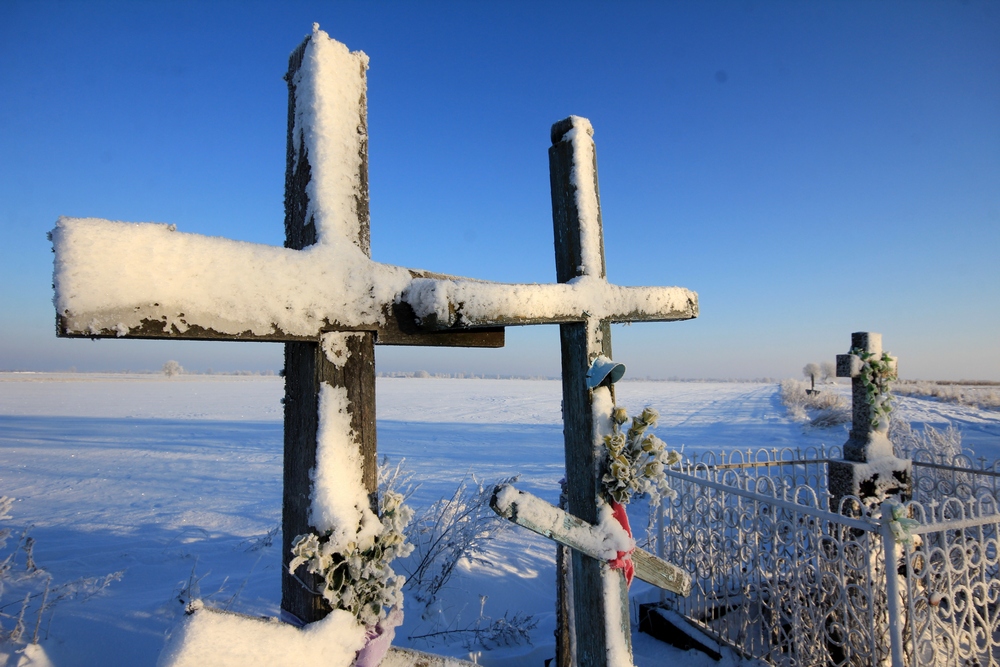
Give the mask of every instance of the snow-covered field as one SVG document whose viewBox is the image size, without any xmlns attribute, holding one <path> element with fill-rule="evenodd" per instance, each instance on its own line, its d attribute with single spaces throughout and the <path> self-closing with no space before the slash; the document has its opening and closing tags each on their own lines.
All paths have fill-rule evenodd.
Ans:
<svg viewBox="0 0 1000 667">
<path fill-rule="evenodd" d="M 6 525 L 14 534 L 0 558 L 11 552 L 22 530 L 30 526 L 35 561 L 59 583 L 122 571 L 121 579 L 90 600 L 61 600 L 41 625 L 42 646 L 54 665 L 152 665 L 190 596 L 200 596 L 212 605 L 251 614 L 276 615 L 279 601 L 279 539 L 270 540 L 280 522 L 282 442 L 282 379 L 256 376 L 188 376 L 0 373 L 0 494 L 17 498 Z M 552 381 L 382 378 L 378 380 L 379 451 L 394 461 L 402 459 L 421 484 L 410 503 L 423 508 L 451 492 L 467 473 L 486 481 L 520 473 L 519 487 L 555 502 L 563 464 L 559 382 Z M 456 627 L 470 626 L 483 613 L 494 618 L 520 611 L 536 615 L 531 645 L 472 651 L 483 665 L 541 665 L 554 654 L 554 550 L 548 541 L 511 526 L 493 543 L 486 563 L 463 564 L 439 606 L 425 619 L 411 609 L 395 643 L 468 658 L 470 652 L 459 635 L 447 636 L 448 644 L 410 637 L 440 630 L 442 618 Z M 842 444 L 843 430 L 807 430 L 786 418 L 775 385 L 744 383 L 625 382 L 617 384 L 619 401 L 632 413 L 648 404 L 660 409 L 662 420 L 656 432 L 673 447 L 695 450 Z M 1000 457 L 1000 413 L 905 396 L 899 400 L 899 414 L 915 425 L 953 423 L 963 431 L 965 445 L 990 459 Z M 686 655 L 636 633 L 636 664 L 718 664 L 696 655 Z M 21 601 L 3 596 L 3 613 L 15 613 Z M 638 581 L 633 595 L 646 600 L 656 594 Z M 11 628 L 10 618 L 0 618 L 5 631 Z"/>
</svg>

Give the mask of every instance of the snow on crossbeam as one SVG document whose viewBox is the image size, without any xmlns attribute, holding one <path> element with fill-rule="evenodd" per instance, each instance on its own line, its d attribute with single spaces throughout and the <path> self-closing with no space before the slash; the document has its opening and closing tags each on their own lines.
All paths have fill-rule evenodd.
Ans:
<svg viewBox="0 0 1000 667">
<path fill-rule="evenodd" d="M 502 347 L 503 331 L 446 337 L 419 335 L 411 314 L 400 312 L 400 296 L 413 278 L 437 275 L 371 261 L 355 244 L 318 244 L 299 250 L 179 232 L 174 225 L 62 217 L 51 234 L 55 253 L 54 285 L 59 335 L 67 337 L 126 337 L 289 341 L 315 340 L 322 331 L 370 330 L 378 332 L 379 342 L 393 344 L 439 344 Z"/>
<path fill-rule="evenodd" d="M 690 319 L 698 316 L 697 294 L 682 287 L 624 287 L 610 284 L 604 279 L 591 276 L 582 276 L 567 283 L 549 284 L 509 284 L 443 280 L 414 279 L 401 298 L 412 308 L 422 327 L 429 329 L 446 329 L 460 327 L 523 325 L 585 321 L 590 318 L 606 319 L 612 322 L 671 321 Z"/>
<path fill-rule="evenodd" d="M 633 550 L 631 555 L 635 568 L 635 576 L 657 587 L 685 596 L 690 595 L 692 584 L 691 576 L 687 572 L 635 546 L 634 542 L 615 520 L 609 509 L 596 526 L 586 522 L 550 504 L 531 494 L 517 489 L 511 485 L 498 485 L 494 491 L 490 505 L 498 515 L 541 535 L 599 560 L 607 561 L 616 557 L 619 552 Z"/>
</svg>

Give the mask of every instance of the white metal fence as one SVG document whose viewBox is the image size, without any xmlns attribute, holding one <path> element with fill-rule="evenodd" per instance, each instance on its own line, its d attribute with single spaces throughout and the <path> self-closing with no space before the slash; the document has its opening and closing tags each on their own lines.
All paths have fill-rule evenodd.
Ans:
<svg viewBox="0 0 1000 667">
<path fill-rule="evenodd" d="M 694 590 L 688 599 L 666 594 L 663 602 L 704 632 L 749 657 L 787 666 L 956 665 L 1000 666 L 1000 558 L 997 538 L 1000 527 L 1000 467 L 966 457 L 948 463 L 926 452 L 912 452 L 914 498 L 903 506 L 918 525 L 909 530 L 913 542 L 900 542 L 878 510 L 873 514 L 855 498 L 845 498 L 844 513 L 830 512 L 827 485 L 828 460 L 841 457 L 836 447 L 708 454 L 667 471 L 678 497 L 662 503 L 656 547 L 660 556 L 689 570 L 694 577 Z"/>
</svg>

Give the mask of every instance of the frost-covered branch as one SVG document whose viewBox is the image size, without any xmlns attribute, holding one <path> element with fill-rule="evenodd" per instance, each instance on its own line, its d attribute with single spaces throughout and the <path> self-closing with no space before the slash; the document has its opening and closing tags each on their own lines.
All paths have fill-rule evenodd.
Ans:
<svg viewBox="0 0 1000 667">
<path fill-rule="evenodd" d="M 22 644 L 28 642 L 35 643 L 39 641 L 43 619 L 48 615 L 50 624 L 56 604 L 66 600 L 84 602 L 106 590 L 112 583 L 121 579 L 125 571 L 120 571 L 97 577 L 84 577 L 60 584 L 54 584 L 53 576 L 37 563 L 34 558 L 35 540 L 29 536 L 27 527 L 22 532 L 17 544 L 0 562 L 0 643 Z M 0 496 L 0 520 L 8 520 L 13 502 L 12 498 Z M 4 548 L 10 533 L 9 529 L 1 529 L 0 534 L 0 548 Z M 14 621 L 8 628 L 5 621 Z M 33 630 L 28 629 L 33 619 Z"/>
<path fill-rule="evenodd" d="M 411 591 L 415 599 L 427 606 L 431 605 L 450 579 L 456 566 L 463 558 L 475 561 L 483 554 L 487 543 L 507 527 L 507 523 L 496 516 L 489 506 L 494 484 L 485 485 L 472 474 L 467 474 L 459 484 L 451 498 L 440 500 L 418 516 L 407 529 L 406 537 L 414 546 L 414 553 L 400 566 L 407 574 L 406 588 Z M 519 478 L 515 476 L 498 481 L 501 484 L 512 483 Z"/>
<path fill-rule="evenodd" d="M 537 627 L 538 621 L 534 615 L 516 611 L 512 616 L 507 610 L 502 617 L 495 619 L 485 614 L 484 610 L 487 596 L 480 596 L 480 605 L 479 616 L 475 621 L 461 627 L 456 620 L 441 629 L 408 636 L 408 640 L 422 640 L 432 644 L 438 642 L 446 643 L 454 639 L 461 639 L 464 647 L 470 651 L 477 645 L 487 650 L 524 643 L 532 644 L 529 633 Z"/>
</svg>

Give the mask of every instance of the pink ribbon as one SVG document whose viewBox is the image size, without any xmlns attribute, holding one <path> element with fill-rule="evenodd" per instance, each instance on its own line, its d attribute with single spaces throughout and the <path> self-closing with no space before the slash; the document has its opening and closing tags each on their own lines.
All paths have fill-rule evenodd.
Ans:
<svg viewBox="0 0 1000 667">
<path fill-rule="evenodd" d="M 623 569 L 627 584 L 629 587 L 634 577 L 634 564 L 632 560 L 631 555 L 635 548 L 624 551 L 618 551 L 616 558 L 609 561 L 610 569 Z M 632 534 L 630 527 L 625 506 L 612 499 L 610 503 L 614 517 L 631 538 Z"/>
</svg>

